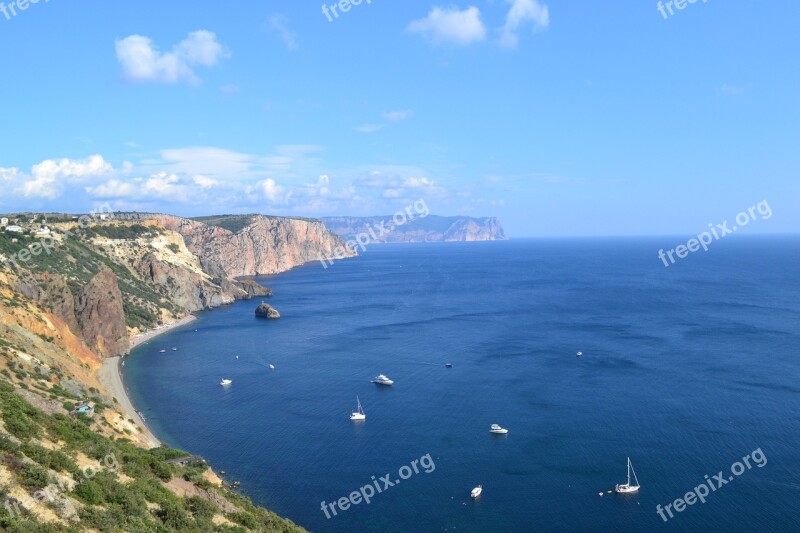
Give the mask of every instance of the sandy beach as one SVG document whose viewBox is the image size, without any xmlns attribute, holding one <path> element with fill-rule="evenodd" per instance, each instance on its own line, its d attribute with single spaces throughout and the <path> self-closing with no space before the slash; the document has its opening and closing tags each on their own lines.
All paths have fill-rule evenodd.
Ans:
<svg viewBox="0 0 800 533">
<path fill-rule="evenodd" d="M 125 415 L 134 421 L 151 447 L 157 447 L 162 444 L 149 429 L 143 419 L 136 410 L 128 395 L 120 373 L 121 357 L 112 357 L 104 360 L 98 375 L 100 382 L 112 396 L 116 398 Z M 188 324 L 197 318 L 191 315 L 173 323 L 164 325 L 152 330 L 135 335 L 130 340 L 130 350 L 154 338 L 175 328 Z"/>
</svg>

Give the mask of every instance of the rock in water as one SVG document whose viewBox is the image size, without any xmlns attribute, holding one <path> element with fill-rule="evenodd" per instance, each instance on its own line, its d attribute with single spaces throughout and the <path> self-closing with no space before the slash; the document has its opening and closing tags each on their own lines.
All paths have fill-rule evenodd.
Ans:
<svg viewBox="0 0 800 533">
<path fill-rule="evenodd" d="M 280 318 L 280 313 L 274 308 L 268 304 L 262 302 L 256 309 L 255 312 L 256 317 L 262 318 L 275 319 Z"/>
</svg>

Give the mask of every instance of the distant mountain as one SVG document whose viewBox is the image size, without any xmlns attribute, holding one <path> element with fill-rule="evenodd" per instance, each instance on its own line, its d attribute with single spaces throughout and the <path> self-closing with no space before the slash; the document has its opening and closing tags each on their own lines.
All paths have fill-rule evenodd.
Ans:
<svg viewBox="0 0 800 533">
<path fill-rule="evenodd" d="M 357 239 L 359 234 L 368 234 L 370 243 L 453 242 L 507 240 L 506 235 L 498 219 L 493 217 L 477 218 L 458 216 L 449 217 L 429 215 L 423 218 L 419 218 L 397 225 L 391 216 L 363 217 L 323 217 L 322 221 L 328 229 L 345 240 Z"/>
</svg>

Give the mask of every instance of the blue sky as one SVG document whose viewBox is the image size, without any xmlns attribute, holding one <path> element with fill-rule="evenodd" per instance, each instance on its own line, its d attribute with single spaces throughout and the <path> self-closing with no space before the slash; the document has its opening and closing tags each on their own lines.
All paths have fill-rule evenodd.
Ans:
<svg viewBox="0 0 800 533">
<path fill-rule="evenodd" d="M 798 63 L 800 4 L 786 0 L 775 2 L 700 0 L 665 18 L 653 2 L 583 2 L 512 0 L 458 2 L 366 0 L 329 22 L 318 2 L 156 2 L 42 1 L 7 17 L 0 13 L 0 79 L 4 88 L 0 114 L 0 211 L 41 210 L 84 212 L 106 201 L 116 208 L 192 215 L 256 212 L 302 216 L 391 214 L 422 197 L 437 215 L 499 216 L 511 236 L 695 234 L 766 199 L 775 216 L 746 229 L 752 233 L 797 232 L 800 228 L 800 120 Z"/>
</svg>

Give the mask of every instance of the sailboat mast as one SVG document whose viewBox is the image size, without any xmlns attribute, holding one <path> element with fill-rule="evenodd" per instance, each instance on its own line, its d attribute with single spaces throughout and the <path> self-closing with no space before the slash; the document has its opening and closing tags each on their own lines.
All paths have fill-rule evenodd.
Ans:
<svg viewBox="0 0 800 533">
<path fill-rule="evenodd" d="M 630 486 L 630 474 L 631 464 L 630 459 L 628 456 L 627 465 L 627 485 Z"/>
</svg>

